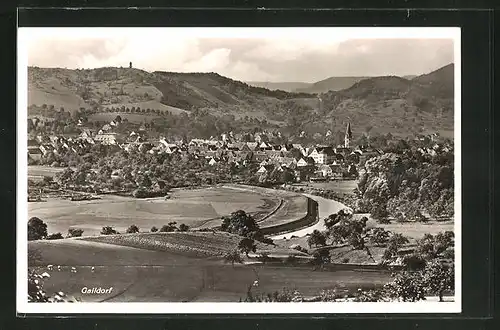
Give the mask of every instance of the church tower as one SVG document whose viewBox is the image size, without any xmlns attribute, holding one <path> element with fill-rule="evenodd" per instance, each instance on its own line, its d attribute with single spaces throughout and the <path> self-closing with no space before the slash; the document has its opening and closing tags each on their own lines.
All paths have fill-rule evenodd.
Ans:
<svg viewBox="0 0 500 330">
<path fill-rule="evenodd" d="M 350 142 L 352 138 L 352 133 L 351 129 L 350 122 L 348 122 L 345 135 L 344 146 L 346 148 L 350 148 Z"/>
</svg>

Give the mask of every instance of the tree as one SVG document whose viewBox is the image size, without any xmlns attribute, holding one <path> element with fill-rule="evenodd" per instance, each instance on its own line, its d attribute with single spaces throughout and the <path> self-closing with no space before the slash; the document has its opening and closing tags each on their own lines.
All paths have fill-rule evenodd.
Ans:
<svg viewBox="0 0 500 330">
<path fill-rule="evenodd" d="M 139 232 L 139 228 L 134 224 L 132 225 L 131 226 L 127 228 L 126 233 L 137 233 Z"/>
<path fill-rule="evenodd" d="M 443 295 L 445 291 L 454 290 L 454 272 L 453 267 L 448 266 L 437 260 L 432 261 L 428 262 L 424 270 L 423 281 L 425 285 L 428 292 L 432 294 L 437 294 L 441 303 L 443 300 Z"/>
<path fill-rule="evenodd" d="M 81 237 L 84 231 L 84 230 L 76 228 L 69 228 L 68 231 L 68 237 Z"/>
<path fill-rule="evenodd" d="M 33 217 L 29 219 L 28 224 L 28 240 L 36 240 L 45 239 L 47 236 L 47 226 L 42 220 L 37 217 Z"/>
<path fill-rule="evenodd" d="M 158 230 L 158 228 L 154 226 L 149 230 L 152 232 L 157 232 Z"/>
<path fill-rule="evenodd" d="M 410 243 L 409 242 L 408 238 L 404 236 L 405 235 L 399 233 L 395 233 L 389 238 L 388 242 L 390 245 L 394 245 L 398 247 L 399 248 L 406 244 Z"/>
<path fill-rule="evenodd" d="M 62 239 L 64 238 L 62 234 L 59 232 L 57 233 L 51 234 L 46 237 L 47 240 L 51 240 Z"/>
<path fill-rule="evenodd" d="M 234 268 L 234 262 L 243 263 L 243 261 L 238 250 L 234 249 L 225 253 L 224 258 L 225 263 L 230 262 Z"/>
<path fill-rule="evenodd" d="M 160 228 L 160 232 L 173 232 L 179 229 L 176 226 L 176 222 L 170 222 L 166 225 L 164 225 Z"/>
<path fill-rule="evenodd" d="M 330 262 L 331 260 L 331 258 L 330 253 L 328 249 L 318 249 L 320 250 L 316 250 L 313 254 L 313 258 L 312 263 L 316 265 L 322 265 Z"/>
<path fill-rule="evenodd" d="M 416 252 L 428 260 L 431 260 L 443 255 L 443 253 L 454 245 L 454 233 L 450 231 L 446 231 L 446 232 L 438 234 L 434 236 L 431 234 L 425 234 L 423 238 L 417 241 L 417 245 Z"/>
<path fill-rule="evenodd" d="M 103 228 L 102 226 L 101 234 L 104 235 L 111 235 L 118 234 L 118 232 L 110 226 L 104 226 Z"/>
<path fill-rule="evenodd" d="M 313 245 L 317 247 L 318 245 L 321 246 L 325 246 L 326 244 L 326 235 L 318 230 L 314 230 L 308 238 L 307 241 L 310 249 Z"/>
<path fill-rule="evenodd" d="M 389 240 L 390 234 L 390 232 L 380 227 L 377 227 L 372 229 L 369 240 L 370 242 L 371 243 L 377 246 L 385 246 Z"/>
<path fill-rule="evenodd" d="M 409 301 L 413 302 L 425 299 L 425 290 L 426 292 L 425 284 L 422 278 L 422 274 L 419 272 L 413 272 L 403 271 L 395 275 L 393 281 L 385 286 L 389 296 L 392 298 L 400 299 L 405 302 Z"/>
<path fill-rule="evenodd" d="M 231 212 L 231 216 L 222 218 L 221 230 L 231 233 L 237 234 L 241 236 L 247 236 L 253 232 L 255 233 L 260 231 L 258 226 L 253 217 L 242 210 L 239 210 L 232 213 Z"/>
<path fill-rule="evenodd" d="M 256 245 L 253 239 L 246 237 L 242 239 L 241 239 L 238 245 L 238 250 L 246 254 L 247 258 L 249 252 L 256 252 Z"/>
<path fill-rule="evenodd" d="M 408 238 L 399 233 L 396 233 L 391 236 L 388 241 L 387 247 L 384 252 L 382 259 L 383 263 L 389 263 L 395 261 L 399 256 L 399 251 L 401 247 L 409 242 Z"/>
<path fill-rule="evenodd" d="M 329 217 L 330 225 L 327 232 L 329 237 L 332 239 L 333 243 L 340 244 L 347 243 L 357 250 L 361 250 L 365 248 L 365 238 L 367 237 L 366 224 L 368 219 L 364 217 L 358 220 L 352 219 L 352 215 L 348 212 L 341 210 L 336 215 L 332 215 Z M 332 221 L 335 225 L 331 225 Z M 333 220 L 330 218 L 336 218 Z"/>
<path fill-rule="evenodd" d="M 177 229 L 181 232 L 184 232 L 189 230 L 189 226 L 183 223 L 179 225 L 179 229 Z"/>
</svg>

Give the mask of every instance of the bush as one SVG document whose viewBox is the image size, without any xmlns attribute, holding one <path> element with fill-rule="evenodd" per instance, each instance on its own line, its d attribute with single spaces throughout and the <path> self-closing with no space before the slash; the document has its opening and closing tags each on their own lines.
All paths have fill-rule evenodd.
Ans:
<svg viewBox="0 0 500 330">
<path fill-rule="evenodd" d="M 62 234 L 59 232 L 57 233 L 55 233 L 47 236 L 46 239 L 49 240 L 63 239 L 64 238 Z"/>
<path fill-rule="evenodd" d="M 150 231 L 153 232 L 158 232 L 158 228 L 154 226 L 153 226 Z"/>
<path fill-rule="evenodd" d="M 262 243 L 275 246 L 275 244 L 271 238 L 263 237 L 265 238 L 261 238 L 260 240 Z"/>
<path fill-rule="evenodd" d="M 47 225 L 40 219 L 36 217 L 33 217 L 29 219 L 28 224 L 28 240 L 36 240 L 43 239 L 47 237 Z"/>
<path fill-rule="evenodd" d="M 238 245 L 238 249 L 243 253 L 245 253 L 248 258 L 248 252 L 256 252 L 256 246 L 254 240 L 250 238 L 246 238 L 246 237 L 242 239 L 241 240 Z"/>
<path fill-rule="evenodd" d="M 137 233 L 139 232 L 139 228 L 135 225 L 134 224 L 132 225 L 128 228 L 127 227 L 126 233 Z"/>
<path fill-rule="evenodd" d="M 294 245 L 293 249 L 298 251 L 301 252 L 308 253 L 308 250 L 299 245 L 295 246 Z"/>
<path fill-rule="evenodd" d="M 227 252 L 224 255 L 224 261 L 227 263 L 231 263 L 234 267 L 234 263 L 243 263 L 243 261 L 241 257 L 239 252 L 235 249 Z"/>
<path fill-rule="evenodd" d="M 377 246 L 385 246 L 389 240 L 390 234 L 390 232 L 385 230 L 385 229 L 378 227 L 372 229 L 372 231 L 369 239 L 371 243 Z"/>
<path fill-rule="evenodd" d="M 68 237 L 81 237 L 84 231 L 81 229 L 74 228 L 70 228 L 69 230 L 68 228 Z"/>
<path fill-rule="evenodd" d="M 185 232 L 189 230 L 189 226 L 183 223 L 184 224 L 180 224 L 178 230 L 178 231 L 183 232 Z"/>
<path fill-rule="evenodd" d="M 176 222 L 171 222 L 166 225 L 164 225 L 160 228 L 160 232 L 173 232 L 178 230 L 178 228 L 176 226 Z"/>
<path fill-rule="evenodd" d="M 349 263 L 350 259 L 346 257 L 347 258 L 344 258 L 340 261 L 343 263 Z"/>
<path fill-rule="evenodd" d="M 316 265 L 322 265 L 330 262 L 331 261 L 331 257 L 329 251 L 326 249 L 321 249 L 314 252 L 313 257 L 312 263 Z"/>
<path fill-rule="evenodd" d="M 110 226 L 106 226 L 102 228 L 101 233 L 103 235 L 111 235 L 118 234 L 118 232 L 111 227 Z"/>
</svg>

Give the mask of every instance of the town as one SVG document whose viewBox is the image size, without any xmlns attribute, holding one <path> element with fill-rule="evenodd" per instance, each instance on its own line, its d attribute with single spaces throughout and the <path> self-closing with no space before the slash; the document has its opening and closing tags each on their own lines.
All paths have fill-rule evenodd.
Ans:
<svg viewBox="0 0 500 330">
<path fill-rule="evenodd" d="M 303 145 L 299 143 L 277 144 L 270 143 L 275 133 L 259 132 L 250 135 L 251 142 L 242 142 L 242 135 L 231 132 L 207 139 L 198 139 L 194 138 L 189 141 L 178 139 L 170 141 L 163 137 L 149 138 L 147 129 L 142 124 L 137 131 L 115 132 L 115 128 L 120 127 L 120 121 L 114 120 L 97 129 L 80 126 L 81 134 L 36 134 L 33 138 L 28 140 L 28 165 L 44 165 L 61 168 L 68 167 L 76 168 L 78 164 L 75 159 L 87 155 L 93 150 L 100 148 L 108 149 L 107 153 L 144 154 L 194 159 L 208 169 L 224 165 L 241 171 L 233 171 L 230 180 L 234 182 L 243 181 L 237 174 L 246 168 L 247 182 L 263 183 L 270 178 L 275 178 L 274 183 L 355 179 L 358 175 L 358 167 L 372 157 L 382 155 L 385 151 L 368 145 L 353 145 L 353 138 L 350 123 L 347 123 L 343 145 L 336 146 L 316 144 Z M 436 141 L 437 133 L 427 136 L 420 136 L 416 140 L 421 142 L 418 151 L 423 155 L 435 156 L 440 152 L 449 152 L 451 148 L 450 142 L 439 145 Z M 122 169 L 116 168 L 109 174 L 111 179 L 121 177 Z"/>
</svg>

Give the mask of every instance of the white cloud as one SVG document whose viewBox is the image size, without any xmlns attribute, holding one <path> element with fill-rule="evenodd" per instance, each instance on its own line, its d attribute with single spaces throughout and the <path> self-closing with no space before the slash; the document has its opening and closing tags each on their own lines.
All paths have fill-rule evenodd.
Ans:
<svg viewBox="0 0 500 330">
<path fill-rule="evenodd" d="M 43 28 L 31 29 L 21 28 L 29 37 L 28 64 L 43 67 L 92 68 L 106 66 L 127 66 L 130 61 L 134 67 L 150 71 L 217 72 L 237 80 L 290 81 L 314 82 L 332 76 L 398 74 L 418 74 L 428 72 L 453 61 L 453 45 L 450 38 L 444 39 L 445 34 L 442 29 L 431 34 L 424 29 L 397 29 L 393 30 L 381 28 L 369 29 L 309 28 L 243 28 L 239 29 L 205 28 L 141 28 L 137 29 L 129 28 L 102 29 L 98 28 Z"/>
</svg>

